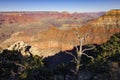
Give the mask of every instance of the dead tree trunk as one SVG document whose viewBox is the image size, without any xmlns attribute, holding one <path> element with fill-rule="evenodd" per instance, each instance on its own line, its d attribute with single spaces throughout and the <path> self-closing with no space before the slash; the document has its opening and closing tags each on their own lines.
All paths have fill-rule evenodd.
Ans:
<svg viewBox="0 0 120 80">
<path fill-rule="evenodd" d="M 83 44 L 85 41 L 88 35 L 88 33 L 87 33 L 82 37 L 79 36 L 81 35 L 77 32 L 76 31 L 76 36 L 79 42 L 79 44 L 77 45 L 75 45 L 76 51 L 76 56 L 73 54 L 69 52 L 65 52 L 68 54 L 72 56 L 73 56 L 74 60 L 75 64 L 76 62 L 75 70 L 71 70 L 74 72 L 75 76 L 75 80 L 79 80 L 79 71 L 81 64 L 80 66 L 81 62 L 80 64 L 81 60 L 81 56 L 84 55 L 89 58 L 94 59 L 92 56 L 88 56 L 88 55 L 84 53 L 85 51 L 94 49 L 94 47 L 85 49 L 83 49 Z M 78 45 L 79 47 L 80 48 L 77 47 Z"/>
</svg>

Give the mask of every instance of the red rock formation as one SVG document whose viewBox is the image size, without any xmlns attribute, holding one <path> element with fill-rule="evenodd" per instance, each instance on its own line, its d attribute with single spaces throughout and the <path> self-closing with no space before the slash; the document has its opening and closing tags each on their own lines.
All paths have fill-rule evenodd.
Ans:
<svg viewBox="0 0 120 80">
<path fill-rule="evenodd" d="M 63 12 L 64 13 L 56 12 L 0 12 L 0 42 L 10 37 L 11 34 L 17 32 L 25 32 L 29 34 L 33 35 L 42 31 L 46 30 L 51 26 L 55 26 L 60 28 L 64 30 L 65 29 L 67 29 L 75 27 L 81 26 L 88 22 L 88 21 L 92 19 L 100 16 L 102 14 L 98 13 L 75 13 L 71 14 L 73 13 Z M 66 25 L 68 26 L 65 26 Z"/>
<path fill-rule="evenodd" d="M 107 41 L 110 37 L 111 36 L 115 33 L 120 32 L 120 28 L 119 24 L 120 20 L 120 14 L 119 12 L 120 10 L 113 10 L 109 12 L 99 18 L 94 20 L 90 23 L 85 26 L 81 27 L 75 28 L 64 30 L 59 29 L 55 27 L 52 27 L 48 30 L 40 32 L 35 35 L 28 35 L 24 33 L 21 33 L 17 34 L 17 37 L 15 34 L 11 36 L 12 37 L 8 39 L 3 42 L 2 45 L 5 45 L 10 43 L 11 45 L 14 42 L 19 41 L 17 40 L 22 41 L 27 42 L 27 43 L 36 47 L 40 50 L 45 50 L 52 49 L 63 50 L 61 51 L 72 49 L 74 45 L 79 43 L 75 35 L 76 29 L 79 32 L 81 37 L 85 35 L 86 33 L 90 31 L 89 35 L 87 39 L 87 42 L 84 44 L 100 44 Z M 113 18 L 117 15 L 118 18 Z M 44 16 L 43 14 L 39 14 L 43 16 Z M 49 14 L 52 15 L 50 12 Z M 57 13 L 53 14 L 56 15 L 56 14 Z M 46 54 L 44 55 L 47 55 L 47 52 Z M 45 14 L 45 16 L 46 15 L 48 14 Z M 107 26 L 110 25 L 112 26 Z M 66 13 L 65 15 L 67 15 Z M 49 51 L 48 53 L 49 54 Z"/>
</svg>

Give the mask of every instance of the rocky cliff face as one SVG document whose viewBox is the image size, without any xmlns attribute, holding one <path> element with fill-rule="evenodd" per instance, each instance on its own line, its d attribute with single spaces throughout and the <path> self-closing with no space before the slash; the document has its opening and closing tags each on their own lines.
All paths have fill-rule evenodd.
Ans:
<svg viewBox="0 0 120 80">
<path fill-rule="evenodd" d="M 27 44 L 22 41 L 17 41 L 19 42 L 16 42 L 6 49 L 10 50 L 14 51 L 13 50 L 21 52 L 22 55 L 24 56 L 28 55 L 26 56 L 35 55 L 41 55 L 42 57 L 42 55 L 39 50 L 35 47 L 31 46 Z"/>
<path fill-rule="evenodd" d="M 63 13 L 57 12 L 0 12 L 0 27 L 5 26 L 11 26 L 18 25 L 16 26 L 23 25 L 27 25 L 35 22 L 36 23 L 40 23 L 41 20 L 42 22 L 56 26 L 61 25 L 59 26 L 63 25 L 61 23 L 67 24 L 69 23 L 73 24 L 72 23 L 71 21 L 73 20 L 77 21 L 78 20 L 82 20 L 79 22 L 83 23 L 86 22 L 91 19 L 96 18 L 102 15 L 103 14 L 105 13 L 99 14 L 101 13 L 73 13 L 73 14 L 66 12 L 61 12 Z M 59 23 L 58 21 L 59 19 Z"/>
<path fill-rule="evenodd" d="M 108 12 L 102 16 L 100 18 L 95 20 L 92 25 L 96 27 L 109 27 L 107 28 L 112 27 L 119 27 L 120 29 L 120 10 L 112 10 Z"/>
<path fill-rule="evenodd" d="M 120 32 L 120 28 L 119 24 L 120 20 L 120 10 L 112 10 L 110 11 L 109 11 L 105 14 L 98 18 L 92 21 L 84 26 L 77 28 L 74 28 L 69 30 L 61 30 L 60 28 L 60 30 L 54 27 L 52 27 L 47 31 L 45 31 L 33 36 L 33 42 L 37 42 L 37 43 L 43 47 L 44 46 L 44 50 L 45 48 L 44 44 L 43 46 L 41 44 L 48 41 L 50 42 L 46 43 L 47 44 L 48 44 L 53 41 L 52 45 L 51 44 L 51 48 L 53 48 L 53 45 L 56 44 L 57 41 L 58 45 L 55 45 L 54 48 L 56 47 L 59 48 L 61 47 L 60 44 L 61 43 L 65 44 L 63 45 L 62 46 L 61 50 L 66 50 L 65 48 L 66 46 L 68 50 L 69 49 L 74 48 L 70 46 L 74 46 L 77 42 L 78 45 L 78 41 L 76 37 L 75 32 L 76 30 L 75 29 L 79 32 L 81 37 L 85 35 L 86 33 L 90 31 L 90 33 L 87 39 L 87 42 L 83 44 L 100 44 L 106 42 L 109 38 L 110 40 L 110 36 L 111 36 L 115 33 L 116 33 Z M 53 39 L 54 40 L 56 41 L 54 43 Z M 69 44 L 71 45 L 68 45 Z"/>
<path fill-rule="evenodd" d="M 87 23 L 92 19 L 96 18 L 102 15 L 103 13 L 104 15 L 104 11 L 102 14 L 98 12 L 94 13 L 76 13 L 60 12 L 0 12 L 0 43 L 11 36 L 13 33 L 20 32 L 26 32 L 28 34 L 35 35 L 35 34 L 40 32 L 43 31 L 48 30 L 50 26 L 55 26 L 63 30 L 65 29 L 69 29 L 75 27 L 82 26 Z"/>
<path fill-rule="evenodd" d="M 76 31 L 79 32 L 79 33 L 81 37 L 85 35 L 85 33 L 89 32 L 90 30 L 90 33 L 87 39 L 86 38 L 86 43 L 83 44 L 100 44 L 107 41 L 107 40 L 110 39 L 110 35 L 111 36 L 115 33 L 120 32 L 120 28 L 119 24 L 120 20 L 120 10 L 112 10 L 108 12 L 104 15 L 93 21 L 92 21 L 84 26 L 76 28 L 76 27 L 69 29 L 67 29 L 65 30 L 54 27 L 49 28 L 49 30 L 43 31 L 38 33 L 34 35 L 27 35 L 25 32 L 17 34 L 18 33 L 13 34 L 11 37 L 6 40 L 1 44 L 2 46 L 10 44 L 8 45 L 10 45 L 17 41 L 23 41 L 30 44 L 31 45 L 36 47 L 42 52 L 44 56 L 48 56 L 53 55 L 57 52 L 61 51 L 68 50 L 72 49 L 74 45 L 79 43 L 76 37 L 75 33 Z M 66 14 L 64 15 L 69 15 L 67 14 Z"/>
</svg>

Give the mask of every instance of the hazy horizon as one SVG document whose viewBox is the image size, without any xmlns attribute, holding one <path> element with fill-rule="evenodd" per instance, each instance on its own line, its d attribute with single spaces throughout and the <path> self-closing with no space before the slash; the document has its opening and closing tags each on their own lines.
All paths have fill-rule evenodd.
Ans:
<svg viewBox="0 0 120 80">
<path fill-rule="evenodd" d="M 120 0 L 92 0 L 94 1 L 86 0 L 64 0 L 66 1 L 62 0 L 1 0 L 0 3 L 0 12 L 15 11 L 50 11 L 65 12 L 63 11 L 72 12 L 95 12 L 108 11 L 112 9 L 120 9 Z"/>
<path fill-rule="evenodd" d="M 9 12 L 18 12 L 19 13 L 19 12 L 58 12 L 58 13 L 63 13 L 66 12 L 66 13 L 97 13 L 97 12 L 106 12 L 111 10 L 107 10 L 107 11 L 86 11 L 86 12 L 83 12 L 81 11 L 81 12 L 78 12 L 76 11 L 76 12 L 70 12 L 70 11 L 0 11 L 0 12 L 3 12 L 4 13 L 4 12 L 8 12 L 9 13 Z M 112 10 L 112 9 L 111 9 Z"/>
</svg>

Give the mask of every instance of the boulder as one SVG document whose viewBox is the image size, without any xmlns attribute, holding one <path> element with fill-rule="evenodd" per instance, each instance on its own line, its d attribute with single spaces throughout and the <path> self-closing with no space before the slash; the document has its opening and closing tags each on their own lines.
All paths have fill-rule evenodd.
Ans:
<svg viewBox="0 0 120 80">
<path fill-rule="evenodd" d="M 11 50 L 15 50 L 21 52 L 22 55 L 25 56 L 36 55 L 41 56 L 40 53 L 40 51 L 35 47 L 31 46 L 26 43 L 22 41 L 17 41 L 19 42 L 16 42 L 6 49 Z"/>
</svg>

